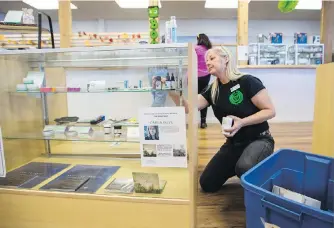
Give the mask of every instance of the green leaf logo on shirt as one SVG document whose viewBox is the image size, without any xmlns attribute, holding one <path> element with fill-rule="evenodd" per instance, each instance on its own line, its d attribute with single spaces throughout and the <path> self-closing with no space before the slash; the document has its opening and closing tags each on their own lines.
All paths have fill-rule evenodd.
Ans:
<svg viewBox="0 0 334 228">
<path fill-rule="evenodd" d="M 242 103 L 243 99 L 243 93 L 241 91 L 237 90 L 235 91 L 229 96 L 229 100 L 231 104 L 236 105 L 240 105 L 238 104 Z"/>
</svg>

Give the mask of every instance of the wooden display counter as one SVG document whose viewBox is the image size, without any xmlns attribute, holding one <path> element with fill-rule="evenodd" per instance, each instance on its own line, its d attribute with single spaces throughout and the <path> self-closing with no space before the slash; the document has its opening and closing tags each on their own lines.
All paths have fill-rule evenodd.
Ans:
<svg viewBox="0 0 334 228">
<path fill-rule="evenodd" d="M 126 161 L 106 159 L 85 159 L 61 158 L 45 158 L 41 157 L 33 160 L 39 162 L 66 163 L 71 163 L 71 166 L 37 186 L 30 190 L 4 189 L 0 189 L 0 201 L 2 206 L 0 208 L 0 227 L 29 227 L 33 228 L 56 227 L 68 228 L 79 227 L 87 228 L 96 227 L 121 227 L 146 228 L 155 227 L 168 228 L 172 227 L 179 228 L 189 227 L 189 178 L 187 169 L 145 168 L 140 167 L 140 161 Z M 68 170 L 76 164 L 103 165 L 121 166 L 119 170 L 94 194 L 83 194 L 51 192 L 37 190 L 42 186 Z M 132 171 L 151 172 L 155 172 L 159 173 L 159 178 L 168 181 L 162 194 L 136 194 L 126 195 L 105 193 L 104 188 L 115 178 L 131 178 Z"/>
</svg>

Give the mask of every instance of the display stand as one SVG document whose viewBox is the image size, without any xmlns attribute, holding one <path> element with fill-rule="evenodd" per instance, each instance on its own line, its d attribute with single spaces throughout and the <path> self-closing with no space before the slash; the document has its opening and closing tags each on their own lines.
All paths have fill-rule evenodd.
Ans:
<svg viewBox="0 0 334 228">
<path fill-rule="evenodd" d="M 63 170 L 29 189 L 0 187 L 0 220 L 3 227 L 11 226 L 33 228 L 49 226 L 54 227 L 126 227 L 146 228 L 155 227 L 168 228 L 173 227 L 178 228 L 195 227 L 196 221 L 197 165 L 197 61 L 194 47 L 190 44 L 158 45 L 139 45 L 119 47 L 89 48 L 79 48 L 20 51 L 7 52 L 0 56 L 0 123 L 4 140 L 4 149 L 7 167 L 7 171 L 15 170 L 19 167 L 31 162 L 68 164 L 69 166 Z M 44 92 L 16 91 L 16 85 L 21 83 L 29 71 L 41 71 L 46 73 L 44 85 L 53 86 L 66 85 L 65 78 L 58 75 L 66 75 L 69 69 L 79 68 L 88 71 L 100 69 L 104 67 L 111 71 L 116 70 L 144 68 L 157 65 L 165 65 L 183 69 L 179 73 L 187 83 L 179 91 L 189 99 L 189 113 L 187 117 L 187 136 L 188 168 L 162 168 L 142 167 L 139 159 L 128 158 L 128 153 L 123 153 L 115 148 L 103 153 L 95 150 L 105 148 L 103 144 L 110 144 L 112 140 L 100 140 L 89 139 L 75 142 L 68 138 L 62 139 L 51 139 L 38 136 L 30 132 L 42 132 L 45 125 L 52 123 L 55 117 L 68 115 L 68 104 L 66 98 L 71 92 L 52 93 Z M 90 194 L 73 192 L 47 191 L 41 188 L 77 165 L 111 166 L 119 168 L 115 174 L 107 178 L 95 192 Z M 142 193 L 122 194 L 116 194 L 106 193 L 105 188 L 116 178 L 130 178 L 133 172 L 158 173 L 160 178 L 168 182 L 162 194 L 146 194 Z M 118 101 L 132 106 L 131 101 L 120 100 Z M 93 94 L 78 92 L 78 96 L 84 95 L 93 96 Z M 72 156 L 74 150 L 79 152 L 81 156 Z M 126 94 L 115 91 L 108 94 Z M 62 151 L 62 154 L 54 155 L 55 151 Z M 114 159 L 116 153 L 118 158 Z"/>
<path fill-rule="evenodd" d="M 323 64 L 317 68 L 315 100 L 314 113 L 313 127 L 312 148 L 313 153 L 321 155 L 334 157 L 334 145 L 333 141 L 334 135 L 334 92 L 333 88 L 334 82 L 334 63 L 330 63 L 328 64 Z"/>
</svg>

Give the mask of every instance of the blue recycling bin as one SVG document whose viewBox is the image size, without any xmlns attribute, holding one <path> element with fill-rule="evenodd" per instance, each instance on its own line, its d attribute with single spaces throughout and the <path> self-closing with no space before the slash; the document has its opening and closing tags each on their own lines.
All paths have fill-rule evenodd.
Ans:
<svg viewBox="0 0 334 228">
<path fill-rule="evenodd" d="M 264 160 L 247 172 L 241 178 L 241 183 L 244 189 L 246 213 L 246 218 L 247 228 L 259 228 L 264 227 L 262 219 L 267 223 L 276 225 L 281 228 L 334 228 L 334 158 L 326 157 L 295 150 L 282 149 L 272 155 Z M 282 197 L 271 192 L 274 185 L 308 196 L 321 202 L 321 209 L 319 209 Z"/>
</svg>

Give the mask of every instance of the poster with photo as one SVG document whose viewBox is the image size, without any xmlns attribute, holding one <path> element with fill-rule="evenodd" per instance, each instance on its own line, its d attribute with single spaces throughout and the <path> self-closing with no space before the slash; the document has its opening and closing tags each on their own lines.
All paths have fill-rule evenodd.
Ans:
<svg viewBox="0 0 334 228">
<path fill-rule="evenodd" d="M 152 107 L 148 108 L 140 109 L 139 118 L 141 160 L 142 166 L 149 167 L 176 167 L 187 168 L 187 152 L 186 129 L 186 119 L 184 107 Z"/>
<path fill-rule="evenodd" d="M 0 177 L 5 177 L 6 175 L 6 167 L 5 162 L 4 151 L 3 144 L 2 131 L 0 126 Z"/>
</svg>

